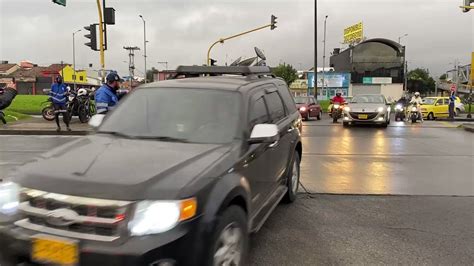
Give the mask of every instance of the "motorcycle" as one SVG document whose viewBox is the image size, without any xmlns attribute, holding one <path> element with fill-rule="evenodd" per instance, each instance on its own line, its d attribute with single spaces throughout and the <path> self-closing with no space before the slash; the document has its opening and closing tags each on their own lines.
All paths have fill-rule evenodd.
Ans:
<svg viewBox="0 0 474 266">
<path fill-rule="evenodd" d="M 420 115 L 419 108 L 420 108 L 419 104 L 418 106 L 413 105 L 411 106 L 410 107 L 410 119 L 412 123 L 416 123 L 417 121 L 422 119 Z"/>
<path fill-rule="evenodd" d="M 67 106 L 69 115 L 69 119 L 71 120 L 72 116 L 78 116 L 81 123 L 87 123 L 91 117 L 95 114 L 95 108 L 91 100 L 90 92 L 83 88 L 82 88 L 75 92 L 70 92 L 68 98 L 68 102 Z"/>
<path fill-rule="evenodd" d="M 395 121 L 404 121 L 406 117 L 405 110 L 406 112 L 406 108 L 403 104 L 399 103 L 395 105 Z"/>
<path fill-rule="evenodd" d="M 48 104 L 42 110 L 42 115 L 45 120 L 49 121 L 53 121 L 55 118 L 55 114 L 53 104 L 51 100 L 49 98 L 48 100 L 42 103 L 42 105 Z"/>
<path fill-rule="evenodd" d="M 341 118 L 342 117 L 342 113 L 344 106 L 344 104 L 334 103 L 331 110 L 331 116 L 333 119 L 333 123 L 337 123 L 337 120 Z"/>
</svg>

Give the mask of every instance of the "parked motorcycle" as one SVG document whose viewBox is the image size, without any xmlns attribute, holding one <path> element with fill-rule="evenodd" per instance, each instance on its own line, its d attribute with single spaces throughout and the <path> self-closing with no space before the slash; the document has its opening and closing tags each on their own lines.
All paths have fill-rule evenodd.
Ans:
<svg viewBox="0 0 474 266">
<path fill-rule="evenodd" d="M 406 108 L 403 104 L 399 103 L 395 105 L 395 121 L 404 121 L 406 117 L 406 112 L 405 114 Z"/>
<path fill-rule="evenodd" d="M 344 104 L 334 103 L 331 110 L 331 116 L 333 119 L 333 123 L 337 123 L 337 120 L 341 118 L 342 117 L 342 113 L 344 106 Z"/>
<path fill-rule="evenodd" d="M 67 106 L 70 120 L 74 116 L 78 116 L 81 123 L 87 123 L 91 117 L 95 114 L 95 107 L 92 102 L 90 92 L 83 88 L 82 88 L 75 92 L 71 91 L 68 97 L 68 102 Z"/>
<path fill-rule="evenodd" d="M 42 103 L 42 105 L 48 104 L 42 109 L 42 115 L 45 120 L 49 121 L 53 121 L 55 118 L 55 114 L 53 104 L 51 100 L 49 98 L 48 100 Z"/>
</svg>

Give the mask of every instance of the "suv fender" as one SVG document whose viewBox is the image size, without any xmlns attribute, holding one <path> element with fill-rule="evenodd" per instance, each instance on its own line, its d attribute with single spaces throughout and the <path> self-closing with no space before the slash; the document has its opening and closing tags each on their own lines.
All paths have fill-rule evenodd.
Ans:
<svg viewBox="0 0 474 266">
<path fill-rule="evenodd" d="M 217 216 L 227 207 L 233 204 L 240 206 L 248 215 L 250 212 L 250 187 L 246 178 L 236 173 L 232 173 L 219 178 L 210 192 L 206 202 L 205 212 L 202 217 L 202 222 L 205 228 L 206 226 L 205 233 L 212 229 Z"/>
</svg>

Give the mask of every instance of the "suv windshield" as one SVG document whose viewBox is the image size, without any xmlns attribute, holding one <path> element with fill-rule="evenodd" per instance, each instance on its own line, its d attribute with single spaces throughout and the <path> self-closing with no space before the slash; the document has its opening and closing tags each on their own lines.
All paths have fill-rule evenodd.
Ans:
<svg viewBox="0 0 474 266">
<path fill-rule="evenodd" d="M 356 97 L 355 95 L 351 101 L 351 103 L 385 103 L 384 98 L 382 95 L 357 95 Z"/>
<path fill-rule="evenodd" d="M 305 104 L 309 103 L 309 98 L 307 97 L 295 97 L 294 100 L 296 104 Z"/>
<path fill-rule="evenodd" d="M 171 88 L 167 89 L 157 88 L 149 89 L 140 89 L 129 95 L 125 102 L 112 112 L 99 129 L 99 133 L 109 133 L 119 136 L 133 138 L 154 139 L 166 141 L 201 143 L 229 143 L 236 137 L 240 119 L 241 96 L 235 92 L 220 91 L 203 89 L 185 89 Z"/>
</svg>

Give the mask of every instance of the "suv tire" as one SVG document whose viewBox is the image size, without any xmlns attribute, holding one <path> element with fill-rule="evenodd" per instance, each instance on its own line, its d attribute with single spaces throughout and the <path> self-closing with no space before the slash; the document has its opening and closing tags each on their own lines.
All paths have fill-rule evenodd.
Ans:
<svg viewBox="0 0 474 266">
<path fill-rule="evenodd" d="M 284 202 L 286 203 L 290 203 L 295 201 L 296 199 L 297 191 L 299 186 L 300 176 L 300 160 L 298 152 L 295 151 L 292 162 L 291 163 L 288 170 L 287 175 L 287 184 L 288 190 L 284 198 Z"/>
<path fill-rule="evenodd" d="M 206 265 L 235 265 L 241 266 L 246 265 L 245 260 L 247 256 L 249 240 L 248 229 L 247 215 L 241 207 L 234 205 L 232 205 L 222 212 L 217 219 L 216 227 L 213 233 L 210 252 L 209 253 Z M 234 259 L 234 261 L 229 261 L 225 259 Z"/>
</svg>

